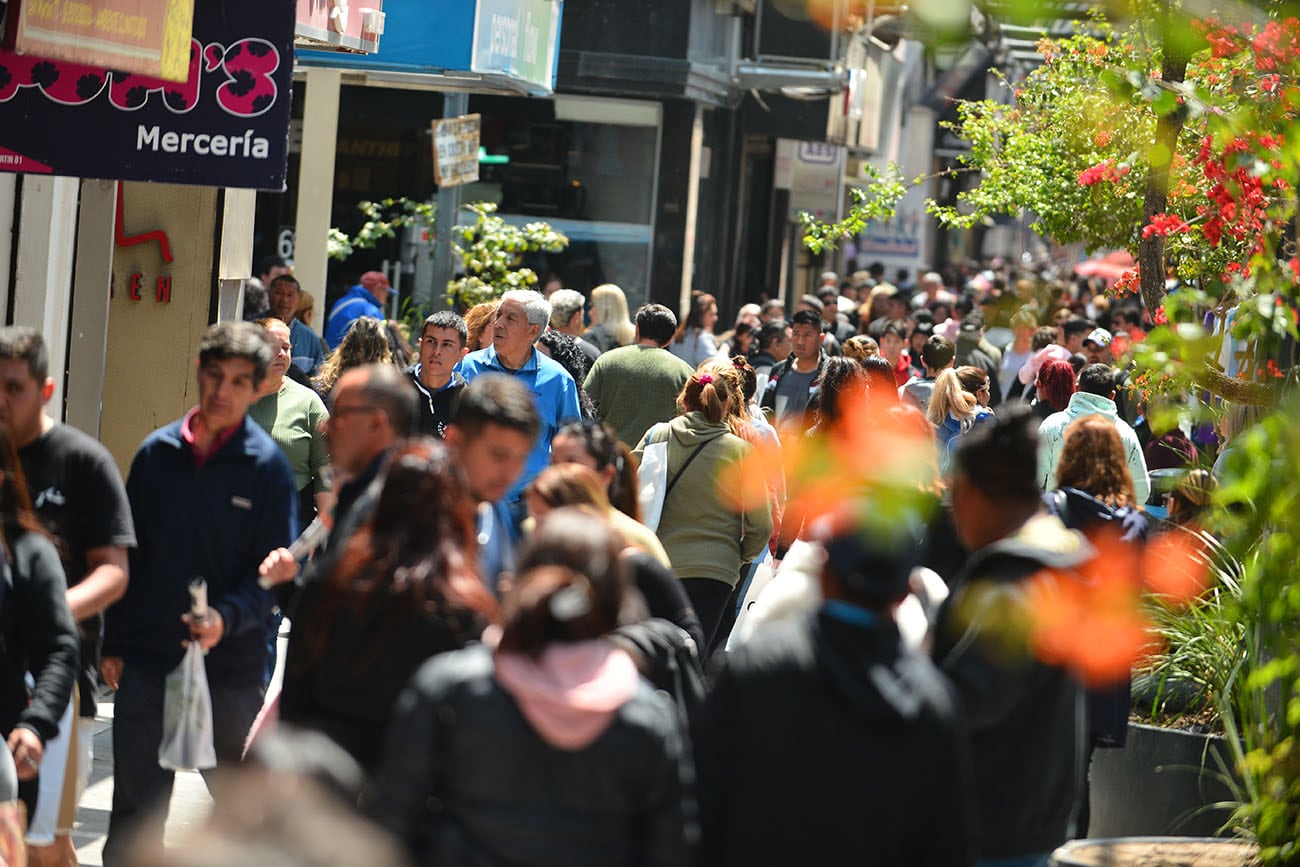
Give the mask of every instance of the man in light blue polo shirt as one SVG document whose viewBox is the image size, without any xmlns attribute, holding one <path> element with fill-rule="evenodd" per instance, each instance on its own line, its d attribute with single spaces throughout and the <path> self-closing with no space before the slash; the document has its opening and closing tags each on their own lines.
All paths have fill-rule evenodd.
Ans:
<svg viewBox="0 0 1300 867">
<path fill-rule="evenodd" d="M 457 364 L 456 370 L 470 382 L 483 373 L 501 373 L 512 377 L 530 390 L 540 417 L 540 429 L 522 475 L 506 494 L 505 501 L 512 503 L 519 501 L 522 491 L 549 463 L 552 438 L 563 422 L 580 418 L 576 383 L 561 365 L 536 350 L 534 344 L 546 327 L 551 314 L 550 305 L 540 293 L 530 290 L 512 290 L 503 295 L 496 315 L 492 346 L 469 354 Z"/>
</svg>

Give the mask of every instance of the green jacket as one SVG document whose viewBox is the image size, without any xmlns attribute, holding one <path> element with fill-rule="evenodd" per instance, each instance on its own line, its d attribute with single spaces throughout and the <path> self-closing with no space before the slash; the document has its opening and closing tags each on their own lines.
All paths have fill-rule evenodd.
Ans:
<svg viewBox="0 0 1300 867">
<path fill-rule="evenodd" d="M 738 580 L 740 566 L 758 556 L 771 536 L 773 525 L 761 465 L 742 466 L 752 458 L 753 446 L 730 433 L 725 423 L 712 423 L 700 413 L 688 413 L 651 428 L 633 451 L 639 462 L 648 444 L 668 441 L 668 480 L 672 479 L 697 447 L 704 446 L 665 498 L 657 533 L 679 578 L 709 578 L 734 586 Z"/>
</svg>

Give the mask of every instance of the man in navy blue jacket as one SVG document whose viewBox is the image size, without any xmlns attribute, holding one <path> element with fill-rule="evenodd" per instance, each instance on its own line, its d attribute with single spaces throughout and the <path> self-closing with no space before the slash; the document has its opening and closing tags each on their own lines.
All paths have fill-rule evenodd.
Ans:
<svg viewBox="0 0 1300 867">
<path fill-rule="evenodd" d="M 258 585 L 258 566 L 269 551 L 289 544 L 296 524 L 296 496 L 291 469 L 279 446 L 246 415 L 271 362 L 271 349 L 260 328 L 249 323 L 231 322 L 210 326 L 199 343 L 198 378 L 199 404 L 183 418 L 148 435 L 135 456 L 126 486 L 139 542 L 130 555 L 131 582 L 124 597 L 107 612 L 102 669 L 106 682 L 117 691 L 113 724 L 114 796 L 103 862 L 109 866 L 140 857 L 141 849 L 124 850 L 137 833 L 137 845 L 160 848 L 174 774 L 158 765 L 165 677 L 180 664 L 186 645 L 195 640 L 207 652 L 206 667 L 212 699 L 215 749 L 219 765 L 239 761 L 247 732 L 260 708 L 272 595 Z M 201 622 L 191 619 L 188 582 L 199 575 L 207 581 L 209 613 Z"/>
</svg>

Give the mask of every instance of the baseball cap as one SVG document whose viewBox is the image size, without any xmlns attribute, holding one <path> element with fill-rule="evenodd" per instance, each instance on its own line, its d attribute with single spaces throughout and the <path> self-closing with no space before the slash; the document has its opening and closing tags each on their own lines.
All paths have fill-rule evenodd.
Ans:
<svg viewBox="0 0 1300 867">
<path fill-rule="evenodd" d="M 1090 342 L 1095 343 L 1104 348 L 1109 347 L 1112 341 L 1112 334 L 1103 328 L 1096 328 L 1087 335 L 1082 343 L 1086 344 Z"/>
<path fill-rule="evenodd" d="M 358 282 L 367 289 L 372 291 L 375 286 L 384 286 L 390 294 L 395 291 L 391 285 L 386 275 L 378 271 L 369 271 L 362 274 Z"/>
</svg>

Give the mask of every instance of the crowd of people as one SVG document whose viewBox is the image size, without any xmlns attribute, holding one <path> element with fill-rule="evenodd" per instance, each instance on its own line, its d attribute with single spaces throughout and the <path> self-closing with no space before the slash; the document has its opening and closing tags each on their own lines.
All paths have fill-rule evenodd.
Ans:
<svg viewBox="0 0 1300 867">
<path fill-rule="evenodd" d="M 1043 866 L 1056 846 L 1088 830 L 1087 756 L 1124 743 L 1129 681 L 1086 682 L 1066 659 L 1036 653 L 1028 621 L 1034 594 L 1158 533 L 1192 532 L 1213 491 L 1213 436 L 1183 423 L 1154 430 L 1144 398 L 1130 387 L 1132 346 L 1145 338 L 1141 308 L 1113 303 L 1093 287 L 982 272 L 922 275 L 915 287 L 889 282 L 877 267 L 843 281 L 830 272 L 788 317 L 780 300 L 745 305 L 721 335 L 716 298 L 697 292 L 681 317 L 658 303 L 630 312 L 622 289 L 509 291 L 488 305 L 428 315 L 410 343 L 382 318 L 388 282 L 372 271 L 332 307 L 320 339 L 292 273 L 267 273 L 267 310 L 208 328 L 197 349 L 198 406 L 144 439 L 124 484 L 104 447 L 45 412 L 54 387 L 43 336 L 28 327 L 0 328 L 0 515 L 6 580 L 0 584 L 0 726 L 10 746 L 0 767 L 0 801 L 25 805 L 27 849 L 0 833 L 0 851 L 13 863 L 76 864 L 68 833 L 90 764 L 90 725 L 101 684 L 114 691 L 112 809 L 105 865 L 273 863 L 315 863 L 333 838 L 354 864 L 844 864 Z M 207 861 L 165 851 L 162 836 L 174 772 L 160 765 L 166 683 L 193 641 L 203 650 L 212 710 L 214 814 L 199 837 Z M 282 687 L 270 691 L 282 618 L 289 622 Z M 206 580 L 208 610 L 192 614 L 189 583 Z"/>
</svg>

